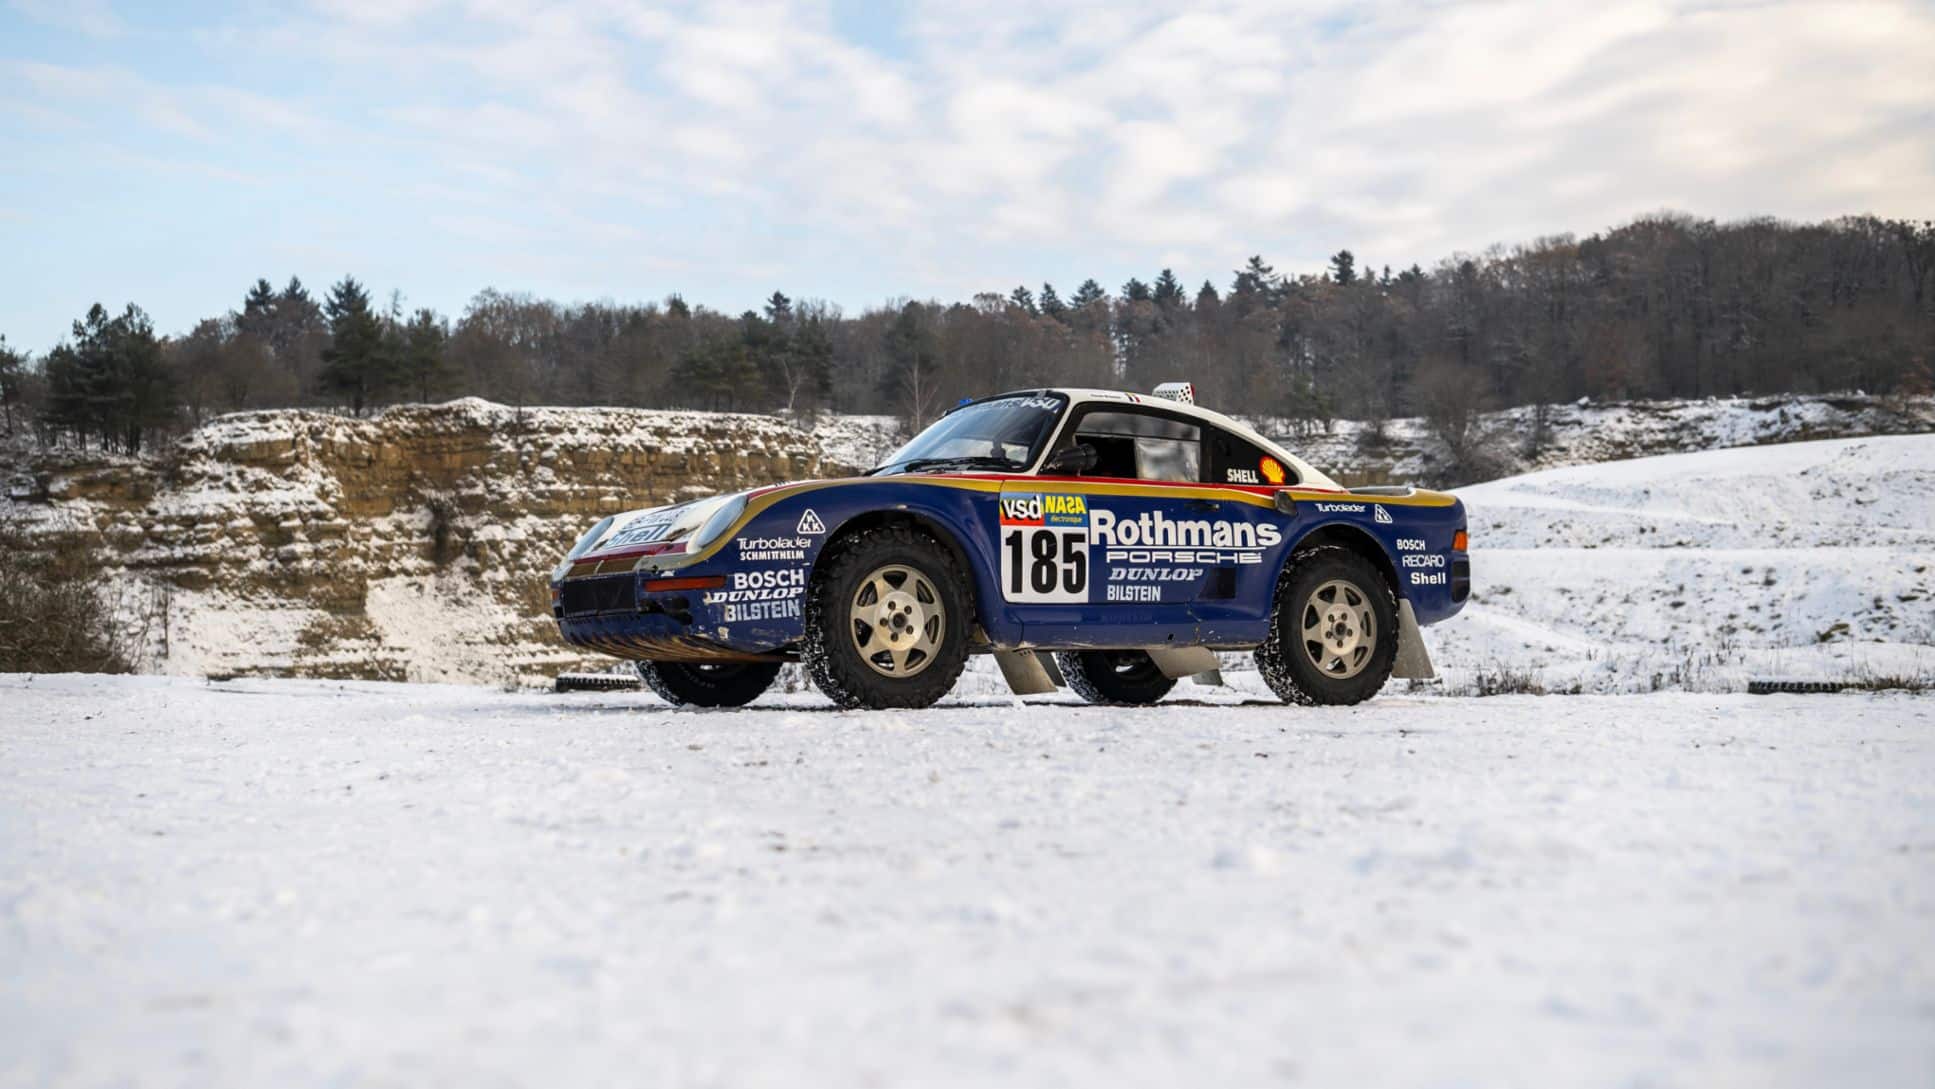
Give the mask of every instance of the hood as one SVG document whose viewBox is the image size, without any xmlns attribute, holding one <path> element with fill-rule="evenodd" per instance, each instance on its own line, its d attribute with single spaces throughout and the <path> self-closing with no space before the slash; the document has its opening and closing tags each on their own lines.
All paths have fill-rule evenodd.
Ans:
<svg viewBox="0 0 1935 1089">
<path fill-rule="evenodd" d="M 608 517 L 595 525 L 582 536 L 564 558 L 553 577 L 558 579 L 579 559 L 636 551 L 666 552 L 683 551 L 703 529 L 713 536 L 724 530 L 743 507 L 749 492 L 742 491 L 677 504 L 632 510 Z M 697 542 L 699 547 L 710 543 L 710 536 Z"/>
</svg>

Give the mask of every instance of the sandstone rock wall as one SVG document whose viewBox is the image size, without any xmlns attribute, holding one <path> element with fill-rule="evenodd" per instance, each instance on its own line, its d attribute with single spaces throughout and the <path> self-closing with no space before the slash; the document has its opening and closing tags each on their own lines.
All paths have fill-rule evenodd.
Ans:
<svg viewBox="0 0 1935 1089">
<path fill-rule="evenodd" d="M 498 683 L 541 678 L 582 658 L 555 640 L 544 577 L 579 532 L 614 511 L 823 474 L 822 459 L 813 435 L 769 417 L 631 410 L 515 409 L 470 399 L 444 405 L 398 407 L 366 421 L 296 410 L 226 416 L 189 435 L 157 462 L 66 458 L 37 465 L 39 497 L 12 506 L 42 540 L 97 543 L 106 562 L 103 586 L 146 624 L 144 666 L 159 672 L 390 678 Z"/>
</svg>

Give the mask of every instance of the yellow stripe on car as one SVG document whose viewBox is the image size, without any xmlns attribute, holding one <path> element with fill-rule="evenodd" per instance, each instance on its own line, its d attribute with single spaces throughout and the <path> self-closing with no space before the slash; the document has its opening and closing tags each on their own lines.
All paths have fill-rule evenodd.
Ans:
<svg viewBox="0 0 1935 1089">
<path fill-rule="evenodd" d="M 1192 499 L 1243 503 L 1260 507 L 1274 507 L 1274 495 L 1213 486 L 1157 485 L 1136 483 L 1014 477 L 1001 479 L 911 474 L 883 478 L 862 478 L 805 482 L 779 486 L 754 497 L 733 525 L 711 545 L 697 554 L 671 553 L 666 558 L 678 557 L 679 567 L 707 560 L 740 534 L 745 526 L 777 502 L 803 494 L 839 487 L 890 482 L 901 484 L 914 483 L 955 489 L 994 493 L 1009 491 L 1133 497 Z M 1297 501 L 1432 507 L 1450 506 L 1456 499 L 1447 493 L 1419 490 L 1404 496 L 1364 495 L 1354 493 L 1289 488 L 1289 495 Z M 624 556 L 601 560 L 587 559 L 574 565 L 566 578 L 627 572 L 654 556 Z"/>
</svg>

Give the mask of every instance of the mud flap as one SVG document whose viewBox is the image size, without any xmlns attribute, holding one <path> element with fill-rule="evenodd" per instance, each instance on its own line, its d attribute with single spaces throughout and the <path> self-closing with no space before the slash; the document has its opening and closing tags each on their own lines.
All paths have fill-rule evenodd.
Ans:
<svg viewBox="0 0 1935 1089">
<path fill-rule="evenodd" d="M 1399 641 L 1391 675 L 1396 678 L 1420 680 L 1434 678 L 1436 674 L 1423 641 L 1421 631 L 1412 606 L 1408 600 L 1399 599 Z"/>
<path fill-rule="evenodd" d="M 1042 657 L 1032 651 L 1020 650 L 1005 650 L 996 648 L 992 652 L 998 666 L 1010 688 L 1017 696 L 1051 693 L 1055 691 L 1057 686 L 1042 663 Z"/>
</svg>

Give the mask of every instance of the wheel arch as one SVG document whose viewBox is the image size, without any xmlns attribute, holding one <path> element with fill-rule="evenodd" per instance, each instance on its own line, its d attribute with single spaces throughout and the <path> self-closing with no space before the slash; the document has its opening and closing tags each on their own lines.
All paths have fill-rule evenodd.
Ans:
<svg viewBox="0 0 1935 1089">
<path fill-rule="evenodd" d="M 1402 582 L 1388 552 L 1374 536 L 1360 527 L 1348 523 L 1334 522 L 1316 527 L 1297 539 L 1288 551 L 1283 569 L 1279 573 L 1279 579 L 1287 571 L 1296 554 L 1311 548 L 1322 546 L 1343 547 L 1368 559 L 1384 577 L 1393 595 L 1400 598 L 1406 597 Z"/>
<path fill-rule="evenodd" d="M 884 509 L 865 512 L 849 518 L 833 529 L 815 557 L 807 576 L 809 583 L 817 579 L 829 556 L 835 553 L 837 546 L 846 539 L 870 529 L 887 526 L 902 525 L 921 530 L 938 540 L 948 551 L 952 560 L 966 577 L 966 588 L 971 597 L 972 612 L 976 623 L 983 623 L 979 573 L 958 534 L 945 520 L 927 512 L 909 509 Z"/>
</svg>

